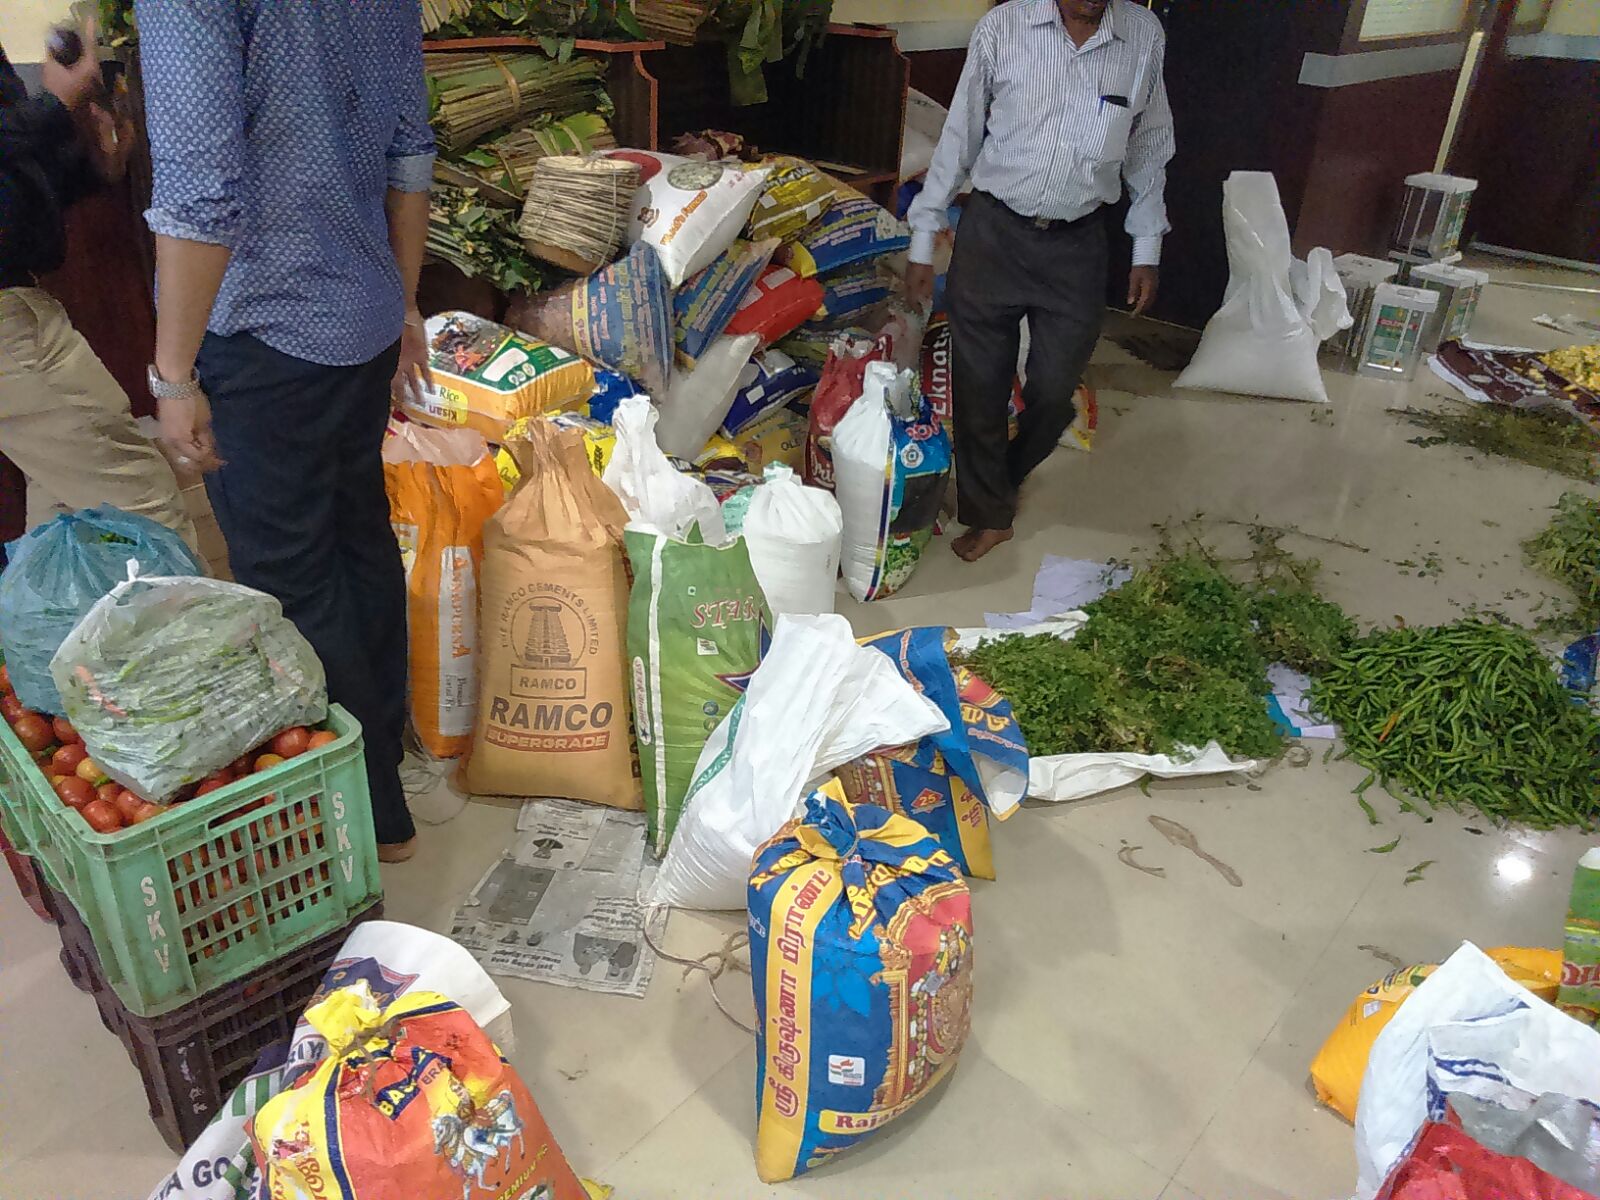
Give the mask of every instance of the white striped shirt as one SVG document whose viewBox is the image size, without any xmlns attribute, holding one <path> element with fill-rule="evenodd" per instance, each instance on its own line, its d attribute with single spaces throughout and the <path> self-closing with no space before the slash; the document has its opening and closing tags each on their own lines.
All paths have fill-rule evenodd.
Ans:
<svg viewBox="0 0 1600 1200">
<path fill-rule="evenodd" d="M 1162 75 L 1165 35 L 1155 14 L 1126 0 L 1111 0 L 1098 30 L 1079 48 L 1068 35 L 1056 0 L 1010 0 L 987 13 L 977 24 L 949 115 L 921 192 L 907 215 L 913 231 L 911 262 L 932 262 L 934 236 L 945 227 L 947 209 L 964 178 L 1024 216 L 1072 221 L 1118 199 L 1125 178 L 1131 201 L 1125 227 L 1134 240 L 1133 263 L 1152 266 L 1159 261 L 1162 236 L 1169 228 L 1164 200 L 1166 166 L 1175 150 L 1172 119 Z"/>
</svg>

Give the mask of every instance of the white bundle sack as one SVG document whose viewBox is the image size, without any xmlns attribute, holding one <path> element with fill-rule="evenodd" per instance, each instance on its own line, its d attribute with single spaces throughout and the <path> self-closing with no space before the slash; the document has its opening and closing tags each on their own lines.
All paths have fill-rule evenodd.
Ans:
<svg viewBox="0 0 1600 1200">
<path fill-rule="evenodd" d="M 1207 325 L 1193 359 L 1173 386 L 1324 403 L 1329 402 L 1316 355 L 1322 341 L 1352 323 L 1330 251 L 1318 248 L 1304 266 L 1293 261 L 1287 222 L 1274 176 L 1268 172 L 1235 171 L 1225 183 L 1223 213 L 1230 277 L 1223 303 Z"/>
<path fill-rule="evenodd" d="M 754 852 L 796 813 L 811 787 L 833 769 L 877 748 L 909 744 L 950 727 L 940 709 L 909 685 L 886 655 L 858 644 L 843 616 L 780 616 L 771 646 L 742 699 L 709 739 L 701 753 L 683 813 L 653 885 L 641 896 L 645 903 L 708 910 L 743 910 Z"/>
<path fill-rule="evenodd" d="M 773 616 L 833 613 L 841 550 L 842 518 L 838 502 L 830 492 L 803 485 L 792 469 L 780 463 L 766 466 L 764 483 L 755 489 L 744 519 L 743 532 L 752 564 Z"/>
<path fill-rule="evenodd" d="M 643 178 L 635 198 L 630 234 L 632 243 L 645 242 L 654 247 L 673 288 L 679 287 L 728 249 L 745 225 L 766 184 L 769 171 L 732 162 L 711 162 L 651 151 L 633 150 L 610 151 L 609 155 L 639 164 Z"/>
<path fill-rule="evenodd" d="M 704 481 L 676 471 L 658 444 L 656 430 L 659 414 L 646 396 L 631 396 L 620 401 L 612 421 L 617 443 L 601 479 L 620 498 L 631 524 L 680 540 L 698 523 L 703 540 L 709 544 L 721 544 L 727 537 L 717 496 Z"/>
<path fill-rule="evenodd" d="M 660 404 L 661 424 L 657 435 L 661 448 L 669 455 L 691 461 L 698 457 L 713 437 L 733 406 L 744 370 L 760 346 L 760 338 L 755 334 L 719 336 L 691 370 L 674 368 L 668 393 Z"/>
<path fill-rule="evenodd" d="M 1425 1121 L 1443 1117 L 1429 1108 L 1438 1097 L 1428 1083 L 1439 1064 L 1469 1065 L 1477 1086 L 1492 1080 L 1536 1096 L 1551 1092 L 1600 1105 L 1600 1032 L 1570 1017 L 1511 979 L 1488 955 L 1466 942 L 1406 999 L 1372 1045 L 1360 1089 L 1355 1125 L 1358 1174 L 1356 1200 L 1372 1200 Z"/>
</svg>

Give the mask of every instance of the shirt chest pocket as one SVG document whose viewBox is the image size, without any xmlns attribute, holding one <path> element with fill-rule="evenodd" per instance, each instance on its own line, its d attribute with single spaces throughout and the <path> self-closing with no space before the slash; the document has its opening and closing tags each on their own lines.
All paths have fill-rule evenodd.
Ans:
<svg viewBox="0 0 1600 1200">
<path fill-rule="evenodd" d="M 1107 162 L 1121 162 L 1125 156 L 1136 116 L 1136 105 L 1142 92 L 1142 83 L 1131 65 L 1114 63 L 1102 73 L 1099 87 L 1094 98 L 1095 110 L 1089 123 L 1088 152 L 1095 160 Z"/>
</svg>

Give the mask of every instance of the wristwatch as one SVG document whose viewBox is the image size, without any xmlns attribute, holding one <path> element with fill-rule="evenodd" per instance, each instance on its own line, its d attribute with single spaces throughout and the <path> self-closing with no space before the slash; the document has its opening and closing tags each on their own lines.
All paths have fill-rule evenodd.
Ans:
<svg viewBox="0 0 1600 1200">
<path fill-rule="evenodd" d="M 204 395 L 197 373 L 191 368 L 189 379 L 174 383 L 163 378 L 154 364 L 148 364 L 147 369 L 147 386 L 150 393 L 155 400 L 177 399 Z"/>
</svg>

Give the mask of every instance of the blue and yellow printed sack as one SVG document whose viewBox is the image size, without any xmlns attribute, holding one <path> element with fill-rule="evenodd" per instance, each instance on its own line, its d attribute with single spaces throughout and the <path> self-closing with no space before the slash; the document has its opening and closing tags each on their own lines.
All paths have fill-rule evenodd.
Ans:
<svg viewBox="0 0 1600 1200">
<path fill-rule="evenodd" d="M 249 1128 L 268 1200 L 386 1200 L 499 1200 L 503 1197 L 582 1200 L 591 1195 L 575 1176 L 523 1082 L 468 1012 L 439 993 L 405 994 L 383 1008 L 364 983 L 335 991 L 306 1011 L 306 1020 L 328 1041 L 328 1057 L 297 1085 L 274 1096 L 258 1112 Z"/>
<path fill-rule="evenodd" d="M 821 1164 L 906 1113 L 953 1068 L 970 1028 L 973 956 L 970 893 L 954 862 L 918 823 L 872 805 L 851 805 L 833 783 L 808 799 L 806 815 L 789 823 L 755 855 L 748 896 L 751 959 L 757 1015 L 757 1170 L 763 1182 L 782 1182 Z"/>
<path fill-rule="evenodd" d="M 1015 811 L 1026 789 L 1029 755 L 1008 701 L 965 668 L 953 669 L 947 655 L 948 629 L 924 627 L 883 634 L 864 643 L 889 657 L 907 681 L 940 709 L 950 723 L 949 729 L 910 746 L 885 749 L 863 757 L 835 771 L 851 801 L 880 806 L 913 819 L 925 826 L 968 877 L 995 879 L 995 873 L 987 817 L 991 811 L 1003 821 Z"/>
</svg>

